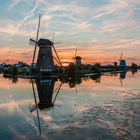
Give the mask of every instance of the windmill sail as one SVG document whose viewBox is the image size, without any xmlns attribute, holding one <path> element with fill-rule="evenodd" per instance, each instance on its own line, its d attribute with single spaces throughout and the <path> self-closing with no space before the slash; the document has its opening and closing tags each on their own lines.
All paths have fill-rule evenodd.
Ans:
<svg viewBox="0 0 140 140">
<path fill-rule="evenodd" d="M 30 42 L 28 43 L 31 45 L 35 45 L 33 46 L 37 45 L 37 42 L 34 40 L 30 38 Z"/>
<path fill-rule="evenodd" d="M 61 67 L 62 65 L 62 64 L 59 57 L 54 45 L 55 44 L 58 44 L 62 42 L 57 42 L 55 43 L 54 35 L 54 31 L 53 33 L 53 40 L 52 38 L 53 44 L 53 49 L 57 58 L 54 57 L 54 58 L 60 65 Z"/>
<path fill-rule="evenodd" d="M 61 67 L 62 65 L 62 64 L 58 55 L 54 45 L 53 44 L 53 48 L 57 58 L 60 65 Z"/>
<path fill-rule="evenodd" d="M 122 60 L 123 54 L 124 53 L 121 53 L 120 60 Z"/>
<path fill-rule="evenodd" d="M 39 31 L 41 18 L 41 15 L 39 15 L 39 20 L 38 27 L 37 31 L 36 40 L 35 42 L 38 42 Z M 35 43 L 34 52 L 33 55 L 32 64 L 34 64 L 35 57 L 36 53 L 37 43 Z"/>
</svg>

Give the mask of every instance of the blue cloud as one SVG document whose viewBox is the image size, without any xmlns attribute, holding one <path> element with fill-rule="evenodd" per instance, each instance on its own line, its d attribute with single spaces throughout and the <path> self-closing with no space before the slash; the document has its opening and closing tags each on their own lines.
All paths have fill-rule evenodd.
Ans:
<svg viewBox="0 0 140 140">
<path fill-rule="evenodd" d="M 100 47 L 107 50 L 109 49 L 114 53 L 114 44 L 120 43 L 117 47 L 123 49 L 128 49 L 132 47 L 138 47 L 140 36 L 140 14 L 139 16 L 140 8 L 139 9 L 140 3 L 138 0 L 131 1 L 131 0 L 124 1 L 120 0 L 101 0 L 103 1 L 95 0 L 86 1 L 84 0 L 58 0 L 60 1 L 52 0 L 51 1 L 45 0 L 1 0 L 0 9 L 0 37 L 0 41 L 7 46 L 11 43 L 11 41 L 15 44 L 21 42 L 21 46 L 23 47 L 27 46 L 27 41 L 30 37 L 34 38 L 35 37 L 38 20 L 38 14 L 41 13 L 42 15 L 40 34 L 41 37 L 45 37 L 52 38 L 52 32 L 55 32 L 57 40 L 61 41 L 65 44 L 74 44 L 83 47 L 88 43 L 87 47 L 91 47 L 94 46 L 93 49 L 95 48 L 95 51 Z M 131 43 L 125 42 L 120 42 L 127 38 L 134 41 Z M 93 41 L 98 42 L 95 47 Z M 9 42 L 5 40 L 11 40 Z M 112 47 L 112 49 L 109 48 Z"/>
</svg>

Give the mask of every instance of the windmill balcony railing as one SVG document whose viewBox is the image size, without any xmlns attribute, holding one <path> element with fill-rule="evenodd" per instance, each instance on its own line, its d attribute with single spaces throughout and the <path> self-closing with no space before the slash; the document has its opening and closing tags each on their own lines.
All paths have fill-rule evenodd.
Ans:
<svg viewBox="0 0 140 140">
<path fill-rule="evenodd" d="M 54 71 L 50 68 L 40 68 L 40 72 L 51 72 Z"/>
</svg>

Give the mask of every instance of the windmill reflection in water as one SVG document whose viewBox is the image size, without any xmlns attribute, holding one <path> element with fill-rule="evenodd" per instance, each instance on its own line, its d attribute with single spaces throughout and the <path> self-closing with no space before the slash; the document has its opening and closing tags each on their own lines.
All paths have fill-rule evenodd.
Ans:
<svg viewBox="0 0 140 140">
<path fill-rule="evenodd" d="M 62 84 L 62 81 L 54 90 L 55 84 L 55 83 L 57 79 L 55 79 L 50 77 L 46 79 L 39 79 L 39 78 L 34 80 L 32 79 L 31 79 L 33 94 L 34 100 L 34 104 L 31 108 L 30 111 L 31 113 L 36 110 L 37 116 L 38 126 L 40 136 L 41 134 L 41 130 L 39 114 L 39 110 L 46 110 L 52 108 L 53 108 L 55 102 L 58 94 L 61 88 Z M 36 90 L 38 93 L 38 100 L 40 101 L 37 101 L 37 97 Z M 36 83 L 36 87 L 35 85 Z"/>
<path fill-rule="evenodd" d="M 47 111 L 48 109 L 52 109 L 54 106 L 54 104 L 59 93 L 63 83 L 67 83 L 68 84 L 70 88 L 75 88 L 76 95 L 77 93 L 77 84 L 81 84 L 82 80 L 80 79 L 83 77 L 76 77 L 69 79 L 66 78 L 64 79 L 59 78 L 60 83 L 55 89 L 55 82 L 59 80 L 58 79 L 53 77 L 48 77 L 43 79 L 41 78 L 31 79 L 33 95 L 34 99 L 34 104 L 30 109 L 31 114 L 32 112 L 36 111 L 37 115 L 38 127 L 39 131 L 39 135 L 41 135 L 41 127 L 40 123 L 39 110 L 42 111 L 42 110 Z M 37 94 L 36 92 L 37 90 Z"/>
</svg>

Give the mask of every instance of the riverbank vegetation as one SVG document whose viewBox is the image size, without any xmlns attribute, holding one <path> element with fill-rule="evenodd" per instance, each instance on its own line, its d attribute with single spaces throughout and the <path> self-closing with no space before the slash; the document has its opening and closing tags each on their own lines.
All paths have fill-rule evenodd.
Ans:
<svg viewBox="0 0 140 140">
<path fill-rule="evenodd" d="M 89 64 L 85 65 L 84 64 L 78 65 L 73 64 L 75 63 L 70 63 L 69 66 L 65 67 L 61 67 L 57 66 L 54 72 L 54 73 L 60 75 L 58 74 L 62 74 L 73 77 L 77 75 L 81 75 L 94 73 L 98 75 L 102 74 L 100 73 L 112 72 L 125 70 L 129 70 L 133 69 L 136 70 L 140 68 L 140 66 L 138 66 L 134 63 L 133 62 L 131 66 L 121 67 L 114 64 L 115 65 L 101 65 L 100 63 L 96 63 L 93 65 Z M 27 65 L 23 63 L 25 65 L 19 65 L 21 66 L 17 65 L 6 65 L 2 68 L 1 69 L 1 73 L 3 73 L 5 75 L 17 76 L 18 75 L 30 75 L 35 74 L 33 75 L 37 74 L 37 68 L 32 68 L 32 66 L 28 65 Z M 56 73 L 56 71 L 58 71 L 59 69 L 59 72 Z"/>
</svg>

